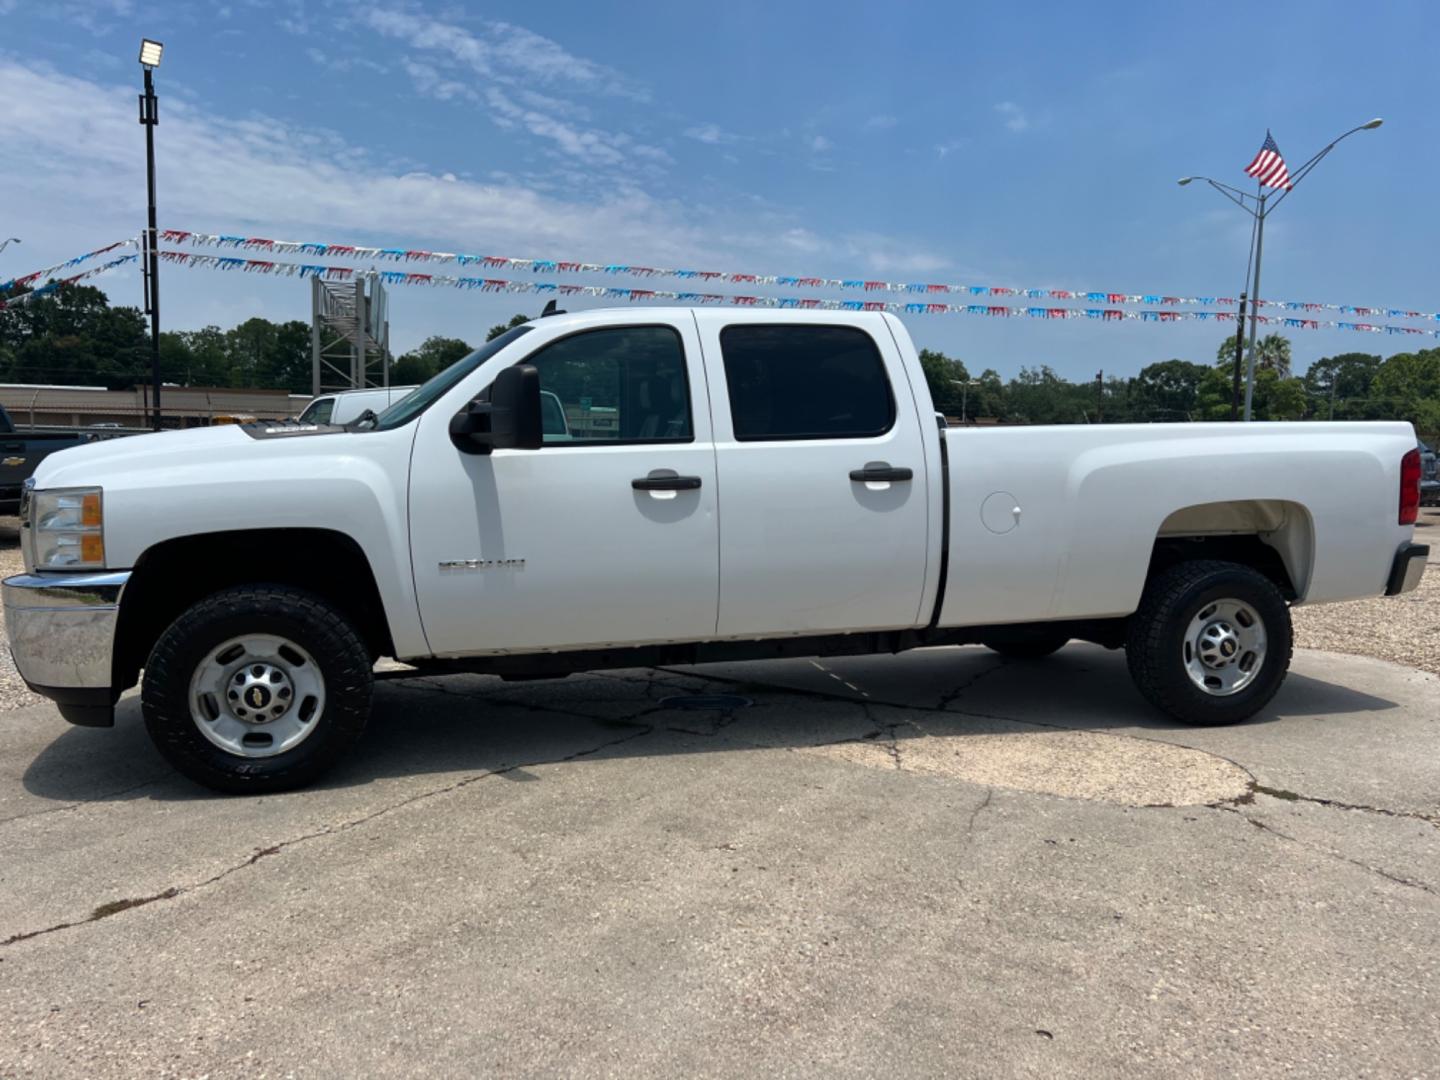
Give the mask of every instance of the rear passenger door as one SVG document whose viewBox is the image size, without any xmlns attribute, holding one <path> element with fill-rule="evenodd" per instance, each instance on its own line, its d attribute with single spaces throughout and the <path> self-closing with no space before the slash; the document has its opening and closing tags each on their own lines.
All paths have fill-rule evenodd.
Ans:
<svg viewBox="0 0 1440 1080">
<path fill-rule="evenodd" d="M 721 510 L 719 636 L 768 636 L 916 626 L 925 580 L 927 543 L 927 481 L 922 440 L 915 404 L 895 341 L 880 316 L 827 324 L 823 315 L 766 322 L 764 316 L 697 311 L 711 396 Z"/>
</svg>

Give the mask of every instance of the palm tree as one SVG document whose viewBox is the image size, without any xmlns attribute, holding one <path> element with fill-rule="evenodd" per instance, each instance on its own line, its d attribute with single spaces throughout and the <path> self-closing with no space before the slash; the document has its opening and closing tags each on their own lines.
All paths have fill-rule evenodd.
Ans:
<svg viewBox="0 0 1440 1080">
<path fill-rule="evenodd" d="M 1291 344 L 1287 338 L 1277 333 L 1272 333 L 1256 340 L 1256 370 L 1272 370 L 1281 378 L 1288 378 L 1291 373 Z M 1234 338 L 1226 336 L 1217 351 L 1217 361 L 1223 365 L 1233 361 L 1234 353 Z"/>
</svg>

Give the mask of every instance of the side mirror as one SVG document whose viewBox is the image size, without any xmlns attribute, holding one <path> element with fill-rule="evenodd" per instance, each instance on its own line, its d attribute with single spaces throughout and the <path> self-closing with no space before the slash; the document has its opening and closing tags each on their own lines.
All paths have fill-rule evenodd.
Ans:
<svg viewBox="0 0 1440 1080">
<path fill-rule="evenodd" d="M 452 441 L 463 453 L 486 454 L 497 448 L 540 449 L 543 439 L 539 372 L 533 365 L 522 364 L 503 369 L 490 387 L 488 401 L 474 401 L 452 418 L 449 428 Z"/>
</svg>

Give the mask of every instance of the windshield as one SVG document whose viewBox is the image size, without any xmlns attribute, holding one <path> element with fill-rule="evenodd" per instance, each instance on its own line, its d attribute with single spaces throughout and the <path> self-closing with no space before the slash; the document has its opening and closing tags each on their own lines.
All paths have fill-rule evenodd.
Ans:
<svg viewBox="0 0 1440 1080">
<path fill-rule="evenodd" d="M 335 402 L 335 398 L 321 398 L 311 403 L 297 418 L 298 422 L 305 423 L 328 424 L 332 414 Z"/>
<path fill-rule="evenodd" d="M 388 430 L 404 425 L 427 409 L 431 404 L 502 349 L 533 327 L 522 324 L 491 340 L 431 378 L 416 390 L 382 412 L 371 430 Z"/>
</svg>

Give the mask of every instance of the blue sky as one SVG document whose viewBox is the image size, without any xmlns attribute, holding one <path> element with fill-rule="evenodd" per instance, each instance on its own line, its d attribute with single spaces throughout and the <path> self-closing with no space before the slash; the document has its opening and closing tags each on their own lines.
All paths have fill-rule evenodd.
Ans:
<svg viewBox="0 0 1440 1080">
<path fill-rule="evenodd" d="M 278 238 L 770 273 L 1228 296 L 1241 290 L 1250 223 L 1212 190 L 1174 183 L 1193 171 L 1238 184 L 1269 126 L 1292 165 L 1372 115 L 1387 122 L 1342 144 L 1269 220 L 1263 290 L 1272 297 L 1440 311 L 1434 183 L 1440 160 L 1440 81 L 1432 53 L 1440 34 L 1440 9 L 1426 2 L 1268 4 L 1257 21 L 1253 5 L 856 3 L 564 4 L 237 0 L 222 4 L 119 0 L 0 1 L 0 235 L 23 237 L 0 256 L 0 277 L 22 274 L 143 227 L 143 133 L 134 118 L 141 34 L 164 40 L 159 138 L 161 226 Z M 1073 378 L 1132 373 L 1155 359 L 1210 360 L 1223 331 L 1212 324 L 1111 324 L 907 316 L 917 342 L 1007 375 L 1044 362 Z M 162 285 L 167 329 L 248 317 L 309 318 L 306 283 L 167 267 Z M 392 342 L 399 351 L 436 332 L 478 340 L 487 326 L 540 300 L 398 287 L 391 292 Z M 1292 331 L 1297 367 L 1341 351 L 1393 352 L 1438 343 L 1432 338 Z M 97 280 L 118 302 L 139 302 L 139 275 L 126 272 Z"/>
</svg>

